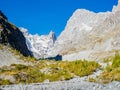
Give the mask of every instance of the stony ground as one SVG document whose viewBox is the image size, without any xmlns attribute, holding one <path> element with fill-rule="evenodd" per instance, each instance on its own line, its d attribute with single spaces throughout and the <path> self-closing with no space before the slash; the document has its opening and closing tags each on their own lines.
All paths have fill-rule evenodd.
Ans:
<svg viewBox="0 0 120 90">
<path fill-rule="evenodd" d="M 2 49 L 0 49 L 0 66 L 8 65 L 6 66 L 8 66 L 13 63 L 25 63 L 23 61 L 16 57 L 15 56 L 10 50 L 9 51 L 7 47 L 2 47 Z"/>
<path fill-rule="evenodd" d="M 5 86 L 0 86 L 0 90 L 120 90 L 120 82 L 114 82 L 107 84 L 102 84 L 92 83 L 88 82 L 75 79 L 71 81 L 56 82 L 46 83 L 35 84 L 25 85 L 16 85 L 6 86 L 4 87 Z"/>
<path fill-rule="evenodd" d="M 16 55 L 11 51 L 13 49 L 8 47 L 8 46 L 3 46 L 3 45 L 1 46 L 1 43 L 0 46 L 1 46 L 0 48 L 0 67 L 7 65 L 6 66 L 9 66 L 14 63 L 15 64 L 33 65 L 30 62 L 28 63 L 28 62 L 25 62 L 22 59 L 21 60 L 19 55 Z M 2 48 L 1 47 L 2 47 Z"/>
<path fill-rule="evenodd" d="M 103 84 L 90 82 L 87 81 L 89 77 L 93 78 L 100 75 L 102 72 L 101 70 L 97 70 L 94 74 L 87 76 L 81 78 L 77 76 L 74 78 L 70 80 L 66 81 L 49 82 L 47 81 L 43 83 L 32 84 L 26 85 L 21 85 L 23 84 L 17 85 L 12 85 L 4 86 L 0 86 L 0 90 L 120 90 L 120 82 L 113 81 L 113 82 L 107 84 Z M 101 64 L 104 68 L 106 65 L 105 63 L 101 63 Z"/>
</svg>

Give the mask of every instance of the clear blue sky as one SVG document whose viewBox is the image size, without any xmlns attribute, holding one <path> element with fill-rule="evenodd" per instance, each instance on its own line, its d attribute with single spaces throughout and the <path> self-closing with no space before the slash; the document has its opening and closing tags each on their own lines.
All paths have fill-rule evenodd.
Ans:
<svg viewBox="0 0 120 90">
<path fill-rule="evenodd" d="M 95 12 L 100 12 L 111 11 L 113 6 L 113 5 L 117 5 L 117 1 L 119 0 L 0 0 L 0 8 L 8 18 L 10 22 L 11 22 L 18 26 L 19 27 L 24 27 L 28 29 L 30 33 L 34 34 L 37 33 L 40 35 L 43 34 L 47 34 L 51 31 L 49 30 L 53 30 L 56 34 L 58 36 L 64 29 L 67 21 L 76 9 L 80 8 L 84 8 Z"/>
</svg>

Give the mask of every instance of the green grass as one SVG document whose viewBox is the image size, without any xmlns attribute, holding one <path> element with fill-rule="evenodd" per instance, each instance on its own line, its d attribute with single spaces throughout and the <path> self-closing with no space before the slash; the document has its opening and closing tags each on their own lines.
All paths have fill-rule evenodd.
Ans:
<svg viewBox="0 0 120 90">
<path fill-rule="evenodd" d="M 4 85 L 13 84 L 9 81 L 11 80 L 1 80 L 0 78 L 0 85 Z"/>
<path fill-rule="evenodd" d="M 24 56 L 17 50 L 9 47 L 9 50 L 13 53 L 15 53 L 13 54 L 19 56 L 20 59 L 25 61 L 26 62 L 33 62 L 33 63 L 37 60 L 35 58 L 30 56 L 26 57 Z"/>
<path fill-rule="evenodd" d="M 32 66 L 29 65 L 29 66 L 24 65 L 20 64 L 11 64 L 9 67 L 5 66 L 0 68 L 0 75 L 10 75 L 14 77 L 16 81 L 15 83 L 11 82 L 7 80 L 7 81 L 3 79 L 4 80 L 1 80 L 0 84 L 4 85 L 9 84 L 17 84 L 22 83 L 26 84 L 31 83 L 37 83 L 42 82 L 46 80 L 49 80 L 50 82 L 57 81 L 69 80 L 70 79 L 75 77 L 73 76 L 77 76 L 75 75 L 82 77 L 82 76 L 86 76 L 91 74 L 98 68 L 100 68 L 100 65 L 97 63 L 93 61 L 89 61 L 85 60 L 84 61 L 80 60 L 74 61 L 73 62 L 63 61 L 45 60 L 41 60 L 37 61 L 36 59 L 29 56 L 28 57 L 24 57 L 20 52 L 12 48 L 7 48 L 15 55 L 19 56 L 19 58 L 26 62 L 31 62 L 32 64 Z M 46 71 L 43 70 L 46 69 Z"/>
<path fill-rule="evenodd" d="M 80 76 L 80 77 L 89 75 L 93 73 L 96 69 L 97 68 L 101 67 L 100 66 L 99 64 L 93 61 L 90 62 L 85 60 L 83 61 L 74 61 L 70 63 L 68 67 L 65 68 L 67 68 L 73 73 L 76 75 Z"/>
<path fill-rule="evenodd" d="M 0 45 L 0 48 L 2 51 L 4 46 L 1 44 Z"/>
<path fill-rule="evenodd" d="M 1 50 L 2 46 L 0 43 L 0 48 Z"/>
<path fill-rule="evenodd" d="M 115 56 L 111 58 L 112 64 L 107 66 L 102 74 L 98 77 L 98 81 L 101 80 L 103 84 L 104 83 L 108 83 L 112 81 L 120 81 L 120 54 L 115 54 Z"/>
<path fill-rule="evenodd" d="M 42 82 L 46 80 L 49 80 L 50 82 L 57 81 L 70 80 L 68 79 L 74 78 L 75 75 L 80 76 L 80 77 L 92 74 L 96 69 L 100 67 L 100 65 L 98 63 L 91 61 L 90 62 L 85 60 L 83 61 L 80 60 L 71 62 L 63 61 L 56 61 L 43 60 L 39 61 L 36 61 L 36 65 L 35 63 L 34 66 L 29 66 L 18 64 L 10 64 L 12 65 L 6 68 L 4 67 L 5 68 L 0 68 L 0 75 L 4 74 L 6 75 L 10 75 L 14 76 L 14 77 L 16 80 L 17 81 L 13 84 L 25 83 L 23 84 L 33 83 L 37 83 Z M 7 83 L 10 84 L 14 82 L 9 82 L 11 83 Z M 4 85 L 3 81 L 1 84 L 3 83 L 3 85 Z"/>
</svg>

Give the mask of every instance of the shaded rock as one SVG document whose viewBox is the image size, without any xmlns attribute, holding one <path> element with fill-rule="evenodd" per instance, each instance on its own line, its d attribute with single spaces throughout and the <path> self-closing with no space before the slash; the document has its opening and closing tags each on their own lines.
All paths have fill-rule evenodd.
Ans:
<svg viewBox="0 0 120 90">
<path fill-rule="evenodd" d="M 21 31 L 14 25 L 8 22 L 7 18 L 0 10 L 0 43 L 7 45 L 9 45 L 14 48 L 16 49 L 25 56 L 32 56 L 31 52 L 29 51 L 26 44 L 26 40 Z"/>
</svg>

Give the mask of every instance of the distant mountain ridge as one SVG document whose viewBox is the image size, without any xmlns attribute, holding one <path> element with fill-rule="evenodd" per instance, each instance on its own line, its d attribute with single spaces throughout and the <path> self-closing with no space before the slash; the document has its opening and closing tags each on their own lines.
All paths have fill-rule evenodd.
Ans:
<svg viewBox="0 0 120 90">
<path fill-rule="evenodd" d="M 40 58 L 44 59 L 47 55 L 48 52 L 51 51 L 54 46 L 54 44 L 56 40 L 56 36 L 54 32 L 52 31 L 47 35 L 41 35 L 41 36 L 37 34 L 33 35 L 29 33 L 27 29 L 21 27 L 20 29 L 23 33 L 26 39 L 26 43 L 27 45 L 29 50 L 32 51 L 33 54 L 35 58 L 40 59 Z"/>
</svg>

